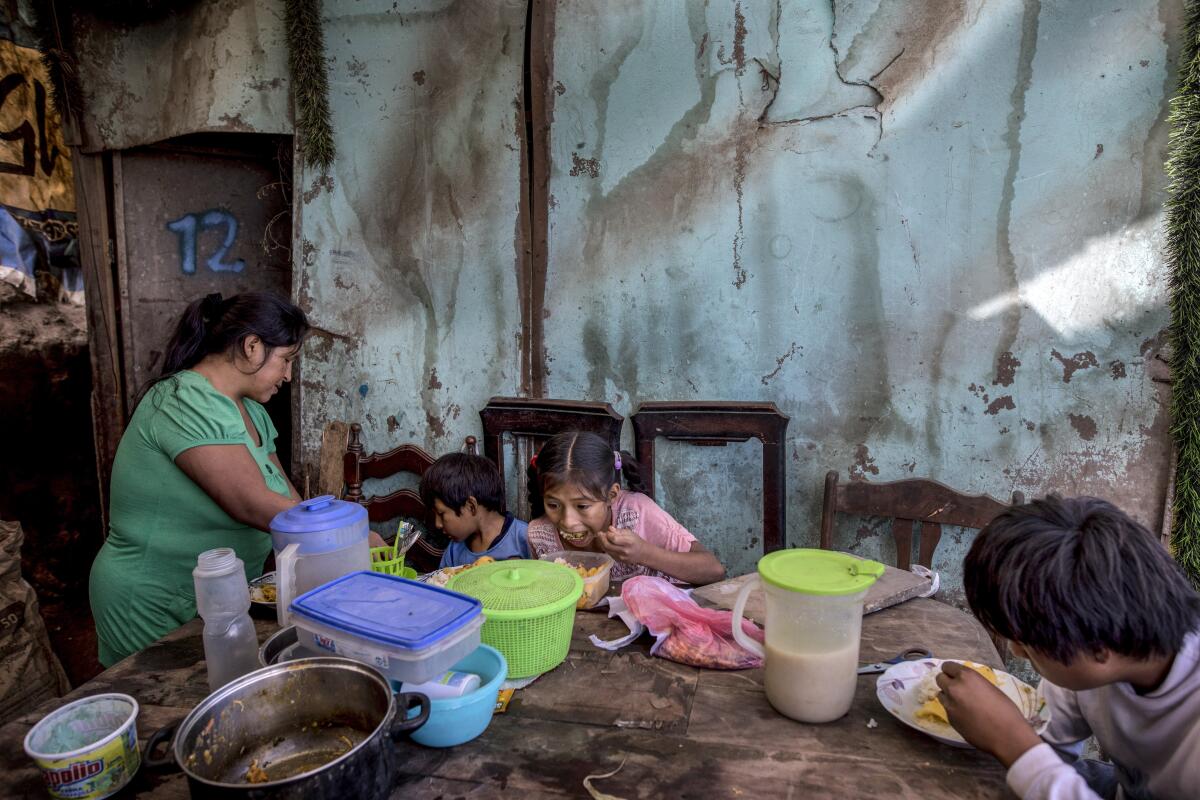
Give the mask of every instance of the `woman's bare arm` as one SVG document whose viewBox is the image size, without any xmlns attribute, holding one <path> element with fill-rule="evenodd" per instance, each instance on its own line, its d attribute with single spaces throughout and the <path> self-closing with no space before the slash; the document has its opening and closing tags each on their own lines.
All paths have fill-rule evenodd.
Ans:
<svg viewBox="0 0 1200 800">
<path fill-rule="evenodd" d="M 190 448 L 177 456 L 174 462 L 232 518 L 249 526 L 265 532 L 270 530 L 270 522 L 276 514 L 294 506 L 298 498 L 286 497 L 269 489 L 257 463 L 244 445 L 202 445 Z"/>
</svg>

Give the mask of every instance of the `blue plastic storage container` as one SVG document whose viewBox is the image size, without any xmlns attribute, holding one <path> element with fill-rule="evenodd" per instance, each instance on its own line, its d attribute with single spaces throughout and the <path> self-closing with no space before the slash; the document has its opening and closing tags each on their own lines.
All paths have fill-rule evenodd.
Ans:
<svg viewBox="0 0 1200 800">
<path fill-rule="evenodd" d="M 297 629 L 299 645 L 318 654 L 331 653 L 373 665 L 393 681 L 420 683 L 439 676 L 479 646 L 483 615 L 480 601 L 459 593 L 383 573 L 361 570 L 300 595 L 290 606 L 291 618 Z"/>
</svg>

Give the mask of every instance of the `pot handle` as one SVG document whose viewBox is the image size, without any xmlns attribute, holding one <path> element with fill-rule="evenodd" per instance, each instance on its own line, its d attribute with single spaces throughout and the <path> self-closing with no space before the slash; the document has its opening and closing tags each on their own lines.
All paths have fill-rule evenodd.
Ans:
<svg viewBox="0 0 1200 800">
<path fill-rule="evenodd" d="M 418 693 L 400 693 L 395 696 L 398 709 L 389 733 L 390 737 L 394 740 L 398 739 L 406 733 L 418 729 L 428 720 L 431 708 L 429 699 L 426 695 Z M 419 708 L 419 713 L 415 716 L 409 718 L 409 713 Z"/>
<path fill-rule="evenodd" d="M 149 769 L 162 769 L 176 766 L 173 754 L 173 739 L 179 723 L 175 722 L 160 728 L 152 734 L 146 746 L 143 761 L 144 765 Z M 160 746 L 165 744 L 164 756 L 155 757 L 154 751 Z"/>
</svg>

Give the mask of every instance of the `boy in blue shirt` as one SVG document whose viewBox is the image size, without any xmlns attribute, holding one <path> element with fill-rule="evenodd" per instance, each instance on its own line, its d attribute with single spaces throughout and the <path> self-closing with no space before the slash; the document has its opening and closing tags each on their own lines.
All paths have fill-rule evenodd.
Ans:
<svg viewBox="0 0 1200 800">
<path fill-rule="evenodd" d="M 427 508 L 432 509 L 436 527 L 451 539 L 441 558 L 440 568 L 468 565 L 485 556 L 498 561 L 515 558 L 531 559 L 527 536 L 528 524 L 503 511 L 504 488 L 498 470 L 491 461 L 478 455 L 456 453 L 440 457 L 423 475 L 420 484 L 420 494 Z"/>
</svg>

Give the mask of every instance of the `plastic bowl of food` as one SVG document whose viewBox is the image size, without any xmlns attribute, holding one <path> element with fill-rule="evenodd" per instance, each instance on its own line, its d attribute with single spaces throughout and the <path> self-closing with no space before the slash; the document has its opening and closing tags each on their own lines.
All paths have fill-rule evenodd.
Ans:
<svg viewBox="0 0 1200 800">
<path fill-rule="evenodd" d="M 476 738 L 484 732 L 490 723 L 495 708 L 500 687 L 507 677 L 507 662 L 499 651 L 487 645 L 480 645 L 476 650 L 453 665 L 452 671 L 472 673 L 480 676 L 480 687 L 460 697 L 431 699 L 429 717 L 425 725 L 410 734 L 412 740 L 427 747 L 440 748 L 457 746 Z M 415 709 L 411 716 L 417 715 Z"/>
<path fill-rule="evenodd" d="M 136 725 L 139 706 L 133 697 L 116 692 L 83 697 L 52 712 L 36 724 L 25 737 L 24 748 L 40 769 L 50 796 L 57 798 L 87 798 L 95 800 L 115 794 L 132 779 L 140 764 Z"/>
<path fill-rule="evenodd" d="M 556 551 L 541 555 L 540 560 L 563 564 L 576 570 L 584 582 L 584 589 L 577 605 L 577 609 L 589 609 L 594 607 L 605 597 L 610 585 L 610 575 L 614 560 L 606 554 L 581 551 Z"/>
</svg>

